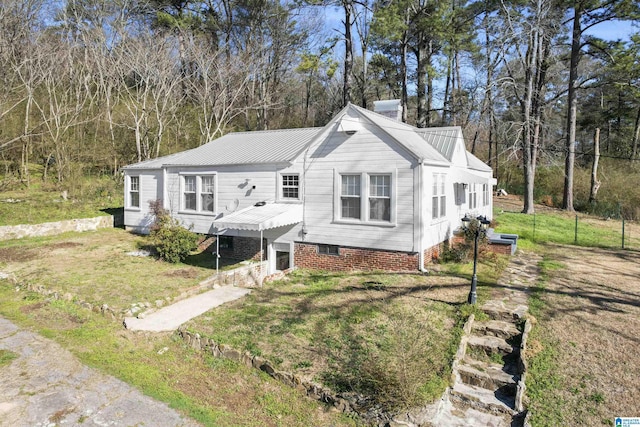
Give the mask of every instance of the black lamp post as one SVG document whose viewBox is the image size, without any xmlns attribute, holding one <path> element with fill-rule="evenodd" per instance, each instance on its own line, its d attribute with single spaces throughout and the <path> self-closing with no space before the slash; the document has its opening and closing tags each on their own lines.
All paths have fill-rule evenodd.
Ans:
<svg viewBox="0 0 640 427">
<path fill-rule="evenodd" d="M 477 299 L 477 269 L 478 247 L 479 236 L 487 231 L 490 221 L 484 216 L 479 216 L 474 219 L 478 222 L 472 229 L 470 226 L 473 219 L 466 215 L 462 219 L 464 229 L 472 231 L 474 238 L 474 249 L 473 272 L 470 292 L 468 296 L 468 304 L 475 304 Z"/>
</svg>

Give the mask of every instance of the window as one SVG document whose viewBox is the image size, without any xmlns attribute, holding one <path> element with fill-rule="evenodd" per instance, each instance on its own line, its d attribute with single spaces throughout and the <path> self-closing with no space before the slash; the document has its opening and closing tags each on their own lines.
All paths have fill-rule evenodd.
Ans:
<svg viewBox="0 0 640 427">
<path fill-rule="evenodd" d="M 391 179 L 390 175 L 369 175 L 369 220 L 386 221 L 390 221 L 391 200 L 390 187 L 390 183 Z"/>
<path fill-rule="evenodd" d="M 317 246 L 317 250 L 318 254 L 330 255 L 339 256 L 339 246 L 334 245 L 330 245 L 320 244 L 318 245 Z"/>
<path fill-rule="evenodd" d="M 210 174 L 206 175 L 182 175 L 182 191 L 183 195 L 182 210 L 186 211 L 208 213 L 214 213 L 216 208 L 215 201 L 215 175 Z"/>
<path fill-rule="evenodd" d="M 342 175 L 341 196 L 341 218 L 357 219 L 361 219 L 361 209 L 360 205 L 361 199 L 360 185 L 361 177 L 360 175 Z"/>
<path fill-rule="evenodd" d="M 131 176 L 129 179 L 129 207 L 139 208 L 140 206 L 139 180 L 139 176 Z"/>
<path fill-rule="evenodd" d="M 469 208 L 472 209 L 476 209 L 477 207 L 477 188 L 475 183 L 471 183 L 473 184 L 469 184 Z"/>
<path fill-rule="evenodd" d="M 445 183 L 445 174 L 433 174 L 432 197 L 432 218 L 435 219 L 441 218 L 446 216 L 446 206 Z"/>
<path fill-rule="evenodd" d="M 282 175 L 282 198 L 287 199 L 299 199 L 299 177 L 296 173 L 296 175 Z"/>
<path fill-rule="evenodd" d="M 196 176 L 184 176 L 184 210 L 197 210 L 196 201 Z"/>
<path fill-rule="evenodd" d="M 210 175 L 208 176 L 201 176 L 201 190 L 200 194 L 201 200 L 201 210 L 204 211 L 214 213 L 214 176 Z"/>
<path fill-rule="evenodd" d="M 489 196 L 490 198 L 489 188 L 488 184 L 484 184 L 482 185 L 483 199 L 483 205 L 485 206 L 489 206 L 490 202 Z"/>
</svg>

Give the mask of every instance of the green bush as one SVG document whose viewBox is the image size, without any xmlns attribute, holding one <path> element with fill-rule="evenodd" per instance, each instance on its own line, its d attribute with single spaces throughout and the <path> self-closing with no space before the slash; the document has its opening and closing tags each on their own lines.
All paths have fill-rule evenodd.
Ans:
<svg viewBox="0 0 640 427">
<path fill-rule="evenodd" d="M 150 202 L 151 210 L 155 215 L 155 222 L 151 234 L 153 238 L 156 249 L 160 257 L 167 262 L 176 263 L 183 261 L 191 252 L 197 248 L 198 240 L 198 235 L 190 230 L 184 228 L 179 221 L 171 217 L 167 211 L 161 208 L 159 204 L 155 202 Z"/>
</svg>

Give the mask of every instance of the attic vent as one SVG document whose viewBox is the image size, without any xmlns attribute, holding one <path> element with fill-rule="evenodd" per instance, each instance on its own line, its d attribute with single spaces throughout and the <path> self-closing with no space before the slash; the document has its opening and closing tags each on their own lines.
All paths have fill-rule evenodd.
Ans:
<svg viewBox="0 0 640 427">
<path fill-rule="evenodd" d="M 401 121 L 402 117 L 402 109 L 401 100 L 397 99 L 389 100 L 374 101 L 374 112 L 382 115 L 397 121 Z"/>
</svg>

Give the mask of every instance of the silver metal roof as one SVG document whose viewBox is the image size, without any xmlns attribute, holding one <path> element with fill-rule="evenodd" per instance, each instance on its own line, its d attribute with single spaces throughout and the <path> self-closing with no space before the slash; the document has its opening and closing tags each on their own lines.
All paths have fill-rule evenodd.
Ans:
<svg viewBox="0 0 640 427">
<path fill-rule="evenodd" d="M 123 169 L 157 169 L 166 166 L 206 166 L 286 163 L 292 161 L 323 128 L 302 128 L 300 129 L 293 129 L 230 133 L 197 148 L 127 166 Z"/>
<path fill-rule="evenodd" d="M 242 210 L 226 215 L 221 218 L 214 221 L 213 224 L 217 229 L 231 229 L 261 231 L 298 223 L 302 221 L 303 217 L 303 204 L 267 203 L 259 206 L 251 206 Z"/>
</svg>

